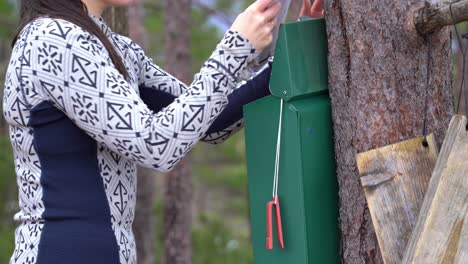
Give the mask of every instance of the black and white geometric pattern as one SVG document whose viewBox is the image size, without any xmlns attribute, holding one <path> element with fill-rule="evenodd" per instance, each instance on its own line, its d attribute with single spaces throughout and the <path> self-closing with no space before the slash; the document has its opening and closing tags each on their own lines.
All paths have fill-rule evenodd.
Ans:
<svg viewBox="0 0 468 264">
<path fill-rule="evenodd" d="M 139 46 L 129 39 L 114 33 L 99 18 L 94 18 L 111 41 L 123 59 L 130 76 L 128 81 L 115 69 L 104 46 L 97 38 L 74 24 L 60 19 L 39 18 L 29 24 L 23 31 L 14 48 L 6 77 L 3 102 L 4 115 L 10 126 L 10 135 L 15 157 L 15 165 L 19 190 L 20 212 L 15 215 L 15 220 L 22 222 L 16 231 L 16 246 L 10 263 L 36 263 L 39 240 L 44 223 L 41 217 L 45 209 L 42 200 L 41 165 L 34 147 L 34 132 L 28 125 L 32 108 L 45 101 L 50 102 L 98 143 L 97 155 L 99 168 L 111 213 L 112 228 L 119 245 L 120 263 L 136 263 L 135 243 L 132 231 L 136 194 L 136 164 L 165 172 L 170 171 L 198 141 L 203 140 L 210 143 L 219 143 L 243 126 L 241 120 L 223 131 L 207 136 L 206 131 L 228 103 L 227 97 L 240 82 L 251 77 L 252 73 L 247 66 L 257 55 L 253 46 L 238 33 L 229 31 L 188 87 L 153 63 Z M 178 97 L 175 101 L 158 113 L 153 113 L 143 102 L 138 93 L 139 85 L 165 91 Z"/>
</svg>

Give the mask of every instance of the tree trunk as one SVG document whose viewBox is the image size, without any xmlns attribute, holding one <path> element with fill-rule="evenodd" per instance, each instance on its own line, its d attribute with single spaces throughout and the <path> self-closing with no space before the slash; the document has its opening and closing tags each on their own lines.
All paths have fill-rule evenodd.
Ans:
<svg viewBox="0 0 468 264">
<path fill-rule="evenodd" d="M 187 264 L 192 263 L 191 210 L 192 189 L 191 164 L 189 158 L 185 158 L 176 167 L 173 171 L 165 176 L 166 184 L 164 200 L 164 236 L 165 252 L 164 263 L 171 264 Z M 177 0 L 179 1 L 165 0 L 165 22 L 166 28 L 165 58 L 167 70 L 181 80 L 187 83 L 191 81 L 190 49 L 191 29 L 191 0 Z"/>
<path fill-rule="evenodd" d="M 138 264 L 155 264 L 155 243 L 156 239 L 155 224 L 155 200 L 156 178 L 156 173 L 154 170 L 142 167 L 138 167 L 137 180 L 137 201 L 135 213 L 135 218 L 133 227 L 137 248 Z M 143 0 L 134 0 L 128 9 L 128 16 L 129 34 L 130 38 L 144 48 L 146 47 L 146 40 L 144 24 L 144 17 Z"/>
<path fill-rule="evenodd" d="M 434 132 L 440 145 L 453 112 L 453 94 L 451 83 L 450 37 L 448 29 L 443 29 L 426 40 L 417 33 L 413 23 L 413 12 L 422 7 L 423 1 L 413 1 L 412 5 L 403 0 L 330 0 L 325 2 L 329 49 L 329 78 L 332 103 L 338 178 L 339 182 L 342 263 L 382 263 L 380 252 L 362 188 L 359 181 L 355 156 L 358 153 L 423 135 L 423 114 L 427 113 L 427 133 Z M 430 78 L 427 94 L 427 111 L 425 110 L 426 78 Z"/>
<path fill-rule="evenodd" d="M 102 17 L 106 22 L 108 26 L 110 26 L 113 31 L 119 34 L 127 36 L 128 34 L 128 15 L 127 17 L 128 12 L 127 8 L 119 7 L 121 8 L 117 8 L 111 7 L 113 8 L 109 8 L 103 13 Z"/>
<path fill-rule="evenodd" d="M 138 167 L 137 182 L 137 201 L 133 229 L 136 241 L 138 262 L 140 264 L 155 264 L 155 242 L 156 238 L 155 223 L 155 190 L 156 186 L 155 179 L 156 175 L 155 171 L 147 168 Z"/>
</svg>

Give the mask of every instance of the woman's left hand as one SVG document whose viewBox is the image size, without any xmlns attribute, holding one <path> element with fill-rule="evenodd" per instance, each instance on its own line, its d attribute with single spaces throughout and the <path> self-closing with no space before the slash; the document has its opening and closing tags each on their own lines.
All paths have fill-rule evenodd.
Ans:
<svg viewBox="0 0 468 264">
<path fill-rule="evenodd" d="M 324 14 L 323 6 L 324 4 L 323 0 L 315 0 L 312 6 L 311 5 L 310 0 L 303 0 L 303 4 L 300 12 L 300 16 L 308 16 L 314 18 L 319 18 L 323 16 Z"/>
</svg>

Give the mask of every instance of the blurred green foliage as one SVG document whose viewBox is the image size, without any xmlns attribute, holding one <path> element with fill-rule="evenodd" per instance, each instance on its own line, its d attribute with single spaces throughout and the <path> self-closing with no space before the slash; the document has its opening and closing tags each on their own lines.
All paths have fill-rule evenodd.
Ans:
<svg viewBox="0 0 468 264">
<path fill-rule="evenodd" d="M 217 216 L 213 217 L 201 215 L 201 226 L 194 229 L 193 234 L 193 242 L 194 262 L 195 264 L 216 263 L 220 263 L 220 259 L 225 264 L 253 263 L 253 257 L 251 244 L 249 242 L 250 238 L 233 233 L 232 230 L 228 229 L 224 223 L 224 219 L 221 219 Z"/>
<path fill-rule="evenodd" d="M 0 3 L 0 38 L 10 38 L 16 28 L 16 25 L 15 20 L 17 15 L 13 5 L 14 2 L 13 2 L 9 0 L 1 0 Z"/>
<path fill-rule="evenodd" d="M 207 195 L 203 200 L 208 204 L 204 206 L 195 205 L 193 231 L 192 229 L 193 258 L 194 264 L 203 264 L 220 263 L 221 258 L 223 263 L 241 263 L 246 264 L 253 263 L 253 255 L 250 237 L 250 228 L 248 218 L 249 212 L 247 192 L 247 178 L 245 166 L 245 158 L 243 153 L 244 145 L 243 133 L 241 131 L 223 144 L 215 146 L 200 143 L 191 154 L 193 163 L 193 177 L 195 193 Z M 163 202 L 160 194 L 156 203 L 156 230 L 158 230 L 156 246 L 156 255 L 158 259 L 164 258 L 162 233 L 163 227 Z M 195 204 L 201 198 L 194 197 Z"/>
<path fill-rule="evenodd" d="M 13 215 L 17 209 L 17 195 L 16 178 L 14 170 L 13 153 L 12 155 L 11 144 L 7 135 L 3 134 L 7 131 L 2 131 L 0 126 L 0 263 L 8 263 L 11 255 L 14 249 L 14 232 L 15 224 L 13 221 Z M 11 38 L 14 33 L 16 20 L 16 14 L 11 1 L 7 0 L 2 0 L 0 3 L 0 45 L 6 46 L 10 45 Z M 0 82 L 2 85 L 0 88 L 0 98 L 3 94 L 3 82 L 7 61 L 3 61 L 0 57 Z M 0 105 L 0 113 L 2 113 L 2 105 Z"/>
<path fill-rule="evenodd" d="M 11 208 L 8 207 L 18 204 L 14 201 L 17 196 L 15 176 L 13 161 L 13 156 L 11 148 L 11 144 L 8 137 L 0 135 L 0 263 L 7 263 L 14 249 L 14 224 L 12 220 L 14 211 L 15 211 L 17 207 Z"/>
</svg>

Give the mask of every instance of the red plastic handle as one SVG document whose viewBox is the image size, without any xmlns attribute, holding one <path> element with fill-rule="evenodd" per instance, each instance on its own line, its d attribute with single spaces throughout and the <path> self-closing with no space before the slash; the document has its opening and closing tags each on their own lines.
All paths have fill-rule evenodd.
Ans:
<svg viewBox="0 0 468 264">
<path fill-rule="evenodd" d="M 279 242 L 281 248 L 285 248 L 283 236 L 282 225 L 280 209 L 279 197 L 277 196 L 275 197 L 276 203 L 275 207 L 276 213 L 276 220 L 277 234 Z"/>
<path fill-rule="evenodd" d="M 275 207 L 275 215 L 277 235 L 278 240 L 281 248 L 285 247 L 283 235 L 281 215 L 280 209 L 280 205 L 278 196 L 275 196 L 273 200 L 267 203 L 266 207 L 267 215 L 267 224 L 266 247 L 269 251 L 273 249 L 273 216 L 272 218 L 273 211 L 273 207 Z"/>
<path fill-rule="evenodd" d="M 272 211 L 274 203 L 274 201 L 269 201 L 266 206 L 267 220 L 267 229 L 266 234 L 267 232 L 266 241 L 266 247 L 268 250 L 272 250 L 273 248 L 273 240 L 272 215 L 273 212 Z"/>
</svg>

